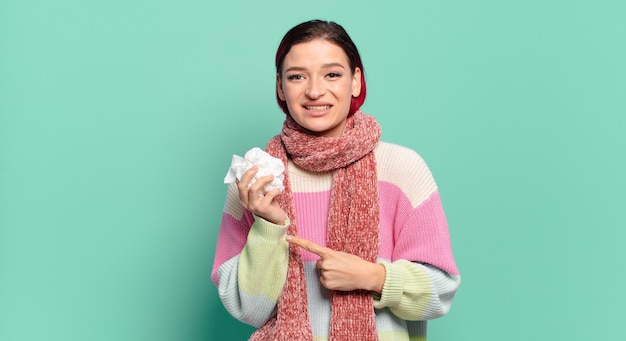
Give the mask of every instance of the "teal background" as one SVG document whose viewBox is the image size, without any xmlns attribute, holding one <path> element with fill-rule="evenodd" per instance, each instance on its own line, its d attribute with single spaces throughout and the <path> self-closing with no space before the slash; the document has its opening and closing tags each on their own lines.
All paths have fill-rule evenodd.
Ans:
<svg viewBox="0 0 626 341">
<path fill-rule="evenodd" d="M 3 0 L 0 4 L 0 340 L 244 340 L 253 330 L 231 318 L 221 305 L 210 276 L 225 188 L 222 181 L 232 157 L 264 142 L 279 131 L 283 116 L 275 102 L 273 57 L 281 36 L 293 25 L 312 18 L 336 20 L 347 29 L 363 54 L 369 96 L 363 110 L 376 116 L 383 128 L 383 139 L 413 148 L 426 159 L 438 182 L 449 221 L 454 251 L 464 279 L 450 314 L 430 323 L 429 340 L 620 340 L 626 338 L 624 319 L 626 277 L 624 273 L 626 141 L 626 5 L 621 1 L 354 1 L 153 1 Z"/>
</svg>

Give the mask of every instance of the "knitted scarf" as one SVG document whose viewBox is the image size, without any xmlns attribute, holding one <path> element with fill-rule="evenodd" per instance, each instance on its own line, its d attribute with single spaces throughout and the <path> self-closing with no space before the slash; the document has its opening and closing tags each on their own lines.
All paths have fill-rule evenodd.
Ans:
<svg viewBox="0 0 626 341">
<path fill-rule="evenodd" d="M 327 232 L 327 247 L 356 255 L 370 262 L 375 262 L 378 255 L 379 245 L 379 206 L 375 157 L 373 151 L 381 136 L 380 126 L 373 117 L 358 111 L 348 117 L 343 135 L 336 138 L 318 137 L 306 132 L 288 114 L 284 123 L 282 132 L 269 141 L 267 147 L 268 153 L 281 159 L 287 168 L 288 158 L 303 169 L 315 172 L 333 171 L 333 176 Z M 309 319 L 305 278 L 302 256 L 298 246 L 289 245 L 289 264 L 286 283 L 277 302 L 277 315 L 251 336 L 250 340 L 279 340 L 288 341 L 313 340 L 311 325 Z M 332 290 L 331 297 L 330 341 L 362 341 L 377 340 L 375 317 L 371 293 L 365 290 L 345 291 Z M 285 191 L 276 199 L 291 221 L 288 231 L 288 235 L 297 235 L 297 223 L 289 177 L 286 169 L 284 182 Z"/>
</svg>

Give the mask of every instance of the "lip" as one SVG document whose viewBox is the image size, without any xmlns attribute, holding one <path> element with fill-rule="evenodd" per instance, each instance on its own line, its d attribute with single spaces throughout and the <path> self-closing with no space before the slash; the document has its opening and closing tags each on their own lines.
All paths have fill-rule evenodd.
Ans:
<svg viewBox="0 0 626 341">
<path fill-rule="evenodd" d="M 330 112 L 331 108 L 332 110 L 333 105 L 329 103 L 317 102 L 307 102 L 302 105 L 303 110 L 309 115 L 314 117 L 318 117 L 323 116 Z"/>
</svg>

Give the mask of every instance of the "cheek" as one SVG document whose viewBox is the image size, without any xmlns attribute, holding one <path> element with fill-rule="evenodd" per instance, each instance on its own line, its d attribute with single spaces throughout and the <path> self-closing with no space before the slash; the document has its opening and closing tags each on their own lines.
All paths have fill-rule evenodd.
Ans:
<svg viewBox="0 0 626 341">
<path fill-rule="evenodd" d="M 298 92 L 296 90 L 295 92 L 293 88 L 285 88 L 283 94 L 284 92 L 286 106 L 287 106 L 290 111 L 295 110 L 297 111 L 297 109 L 300 105 L 300 99 L 298 95 Z"/>
<path fill-rule="evenodd" d="M 348 81 L 337 83 L 332 87 L 333 91 L 336 95 L 338 97 L 342 99 L 351 98 L 352 96 L 352 82 L 348 80 Z"/>
<path fill-rule="evenodd" d="M 287 86 L 283 86 L 283 93 L 287 102 L 295 100 L 298 98 L 298 93 L 299 93 L 298 89 L 296 85 L 291 84 Z"/>
</svg>

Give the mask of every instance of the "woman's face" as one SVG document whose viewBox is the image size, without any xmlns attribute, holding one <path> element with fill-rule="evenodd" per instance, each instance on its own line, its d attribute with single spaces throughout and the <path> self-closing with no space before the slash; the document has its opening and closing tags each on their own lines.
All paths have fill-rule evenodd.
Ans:
<svg viewBox="0 0 626 341">
<path fill-rule="evenodd" d="M 352 96 L 359 96 L 361 87 L 361 70 L 357 67 L 352 74 L 348 58 L 342 48 L 329 41 L 318 39 L 307 42 L 293 45 L 284 59 L 282 67 L 282 75 L 277 75 L 277 89 L 279 98 L 286 102 L 291 117 L 302 127 L 319 136 L 332 137 L 342 136 L 343 131 L 350 107 Z"/>
</svg>

